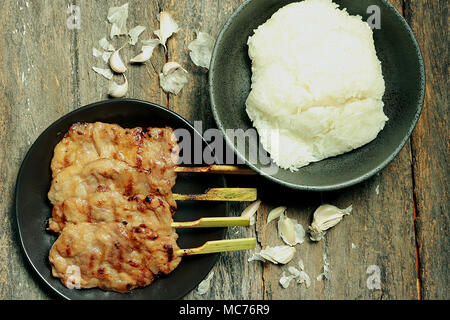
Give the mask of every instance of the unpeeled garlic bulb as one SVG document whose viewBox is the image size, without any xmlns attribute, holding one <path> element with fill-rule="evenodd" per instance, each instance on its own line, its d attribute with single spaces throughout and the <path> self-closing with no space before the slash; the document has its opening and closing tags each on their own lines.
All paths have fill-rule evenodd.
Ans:
<svg viewBox="0 0 450 320">
<path fill-rule="evenodd" d="M 331 205 L 325 204 L 317 208 L 314 214 L 313 222 L 309 227 L 310 239 L 313 241 L 319 241 L 323 238 L 325 234 L 328 229 L 334 226 L 341 221 L 344 215 L 348 215 L 352 212 L 352 207 L 351 205 L 345 209 L 340 209 L 336 207 Z"/>
</svg>

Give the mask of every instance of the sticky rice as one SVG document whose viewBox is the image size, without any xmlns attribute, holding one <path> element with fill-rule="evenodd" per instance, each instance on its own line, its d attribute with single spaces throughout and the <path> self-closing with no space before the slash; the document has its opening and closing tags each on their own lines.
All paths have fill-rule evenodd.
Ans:
<svg viewBox="0 0 450 320">
<path fill-rule="evenodd" d="M 246 101 L 246 112 L 258 131 L 262 145 L 270 154 L 275 163 L 282 168 L 294 171 L 313 162 L 341 154 L 362 146 L 373 140 L 383 128 L 388 119 L 384 113 L 382 99 L 385 89 L 380 60 L 377 57 L 374 44 L 372 30 L 359 16 L 351 16 L 330 0 L 308 0 L 290 4 L 280 9 L 268 20 L 257 28 L 248 40 L 249 54 L 252 61 L 252 82 L 251 91 Z"/>
</svg>

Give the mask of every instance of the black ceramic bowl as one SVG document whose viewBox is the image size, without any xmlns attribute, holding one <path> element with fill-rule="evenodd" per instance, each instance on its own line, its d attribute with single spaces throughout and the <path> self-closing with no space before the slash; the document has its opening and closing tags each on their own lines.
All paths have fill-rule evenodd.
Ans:
<svg viewBox="0 0 450 320">
<path fill-rule="evenodd" d="M 400 151 L 408 139 L 418 120 L 423 104 L 425 85 L 424 65 L 418 45 L 410 28 L 403 18 L 387 0 L 334 0 L 352 15 L 359 15 L 366 19 L 370 16 L 366 13 L 368 6 L 377 5 L 381 10 L 381 29 L 374 29 L 374 41 L 378 57 L 381 61 L 386 87 L 384 98 L 384 110 L 389 119 L 385 127 L 372 142 L 351 152 L 302 167 L 295 173 L 280 168 L 275 175 L 267 175 L 262 170 L 265 166 L 260 162 L 249 161 L 249 143 L 239 145 L 226 130 L 240 128 L 244 130 L 251 128 L 252 124 L 245 111 L 245 101 L 250 91 L 251 81 L 251 62 L 248 56 L 247 40 L 258 26 L 262 24 L 280 8 L 294 1 L 290 0 L 246 0 L 233 14 L 225 25 L 216 42 L 209 73 L 209 88 L 213 115 L 229 146 L 234 149 L 238 156 L 252 168 L 273 181 L 295 189 L 324 191 L 342 188 L 358 183 L 374 175 L 387 165 Z"/>
<path fill-rule="evenodd" d="M 52 208 L 47 196 L 51 181 L 50 163 L 55 145 L 59 142 L 72 124 L 78 122 L 98 122 L 115 123 L 127 128 L 138 127 L 162 127 L 169 126 L 175 129 L 181 128 L 187 130 L 192 136 L 203 141 L 203 147 L 208 147 L 198 132 L 184 119 L 170 110 L 148 102 L 129 99 L 98 102 L 75 110 L 55 122 L 42 133 L 29 150 L 20 169 L 16 186 L 16 212 L 19 236 L 24 255 L 43 282 L 61 297 L 71 299 L 179 299 L 193 289 L 209 272 L 217 260 L 218 254 L 185 256 L 179 266 L 169 275 L 160 277 L 149 286 L 135 289 L 128 293 L 121 293 L 104 291 L 97 288 L 78 290 L 66 288 L 59 280 L 51 276 L 51 267 L 48 261 L 48 253 L 57 236 L 53 233 L 45 231 Z M 178 201 L 178 209 L 174 216 L 174 221 L 192 221 L 202 217 L 213 216 L 227 216 L 227 204 L 223 202 Z M 194 176 L 190 174 L 179 174 L 173 192 L 182 193 L 199 194 L 212 187 L 225 187 L 224 176 L 199 174 Z M 217 240 L 223 238 L 226 229 L 220 228 L 205 228 L 201 229 L 181 229 L 177 231 L 179 235 L 178 243 L 181 248 L 190 248 L 199 246 L 209 240 Z"/>
</svg>

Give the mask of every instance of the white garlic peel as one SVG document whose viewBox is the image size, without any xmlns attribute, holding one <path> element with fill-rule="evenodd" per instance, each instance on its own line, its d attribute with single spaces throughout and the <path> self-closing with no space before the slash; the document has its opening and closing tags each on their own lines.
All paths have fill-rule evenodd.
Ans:
<svg viewBox="0 0 450 320">
<path fill-rule="evenodd" d="M 115 51 L 115 50 L 114 46 L 110 43 L 108 41 L 105 36 L 103 38 L 98 41 L 100 42 L 98 42 L 101 48 L 106 51 Z"/>
<path fill-rule="evenodd" d="M 187 46 L 190 51 L 190 56 L 195 65 L 205 68 L 209 69 L 213 50 L 215 42 L 215 39 L 208 34 L 203 32 L 199 32 L 196 39 Z"/>
<path fill-rule="evenodd" d="M 310 278 L 307 273 L 302 270 L 298 270 L 298 269 L 292 266 L 288 268 L 290 275 L 286 276 L 286 272 L 283 272 L 282 276 L 280 279 L 280 285 L 284 288 L 288 288 L 292 279 L 297 279 L 296 283 L 300 284 L 305 283 L 306 287 L 309 288 L 311 284 L 311 282 Z"/>
<path fill-rule="evenodd" d="M 291 280 L 295 278 L 296 277 L 292 275 L 286 276 L 286 274 L 287 273 L 283 272 L 282 276 L 279 281 L 280 285 L 285 289 L 289 287 Z"/>
<path fill-rule="evenodd" d="M 275 264 L 286 264 L 290 262 L 294 256 L 296 251 L 294 247 L 286 246 L 281 246 L 269 247 L 269 246 L 263 249 L 258 253 L 254 253 L 253 256 L 248 259 L 248 261 L 269 261 Z"/>
<path fill-rule="evenodd" d="M 344 215 L 349 215 L 352 210 L 352 205 L 344 209 L 340 209 L 336 207 L 331 205 L 326 204 L 317 208 L 314 214 L 313 222 L 309 227 L 310 239 L 313 241 L 319 241 L 323 238 L 325 234 L 328 229 L 334 226 L 341 221 Z"/>
<path fill-rule="evenodd" d="M 273 209 L 269 212 L 267 220 L 267 224 L 273 220 L 274 220 L 280 217 L 282 213 L 284 213 L 285 212 L 287 208 L 284 206 L 280 206 Z"/>
<path fill-rule="evenodd" d="M 128 35 L 130 37 L 129 44 L 134 45 L 136 44 L 140 35 L 144 32 L 146 28 L 143 26 L 139 26 L 139 25 L 129 30 Z"/>
<path fill-rule="evenodd" d="M 96 67 L 92 67 L 93 70 L 97 73 L 103 76 L 109 80 L 111 80 L 113 78 L 113 74 L 111 70 L 109 69 L 100 68 Z"/>
<path fill-rule="evenodd" d="M 110 23 L 112 24 L 110 34 L 110 36 L 111 40 L 114 36 L 119 35 L 126 35 L 127 33 L 126 23 L 128 16 L 128 3 L 125 4 L 119 7 L 113 7 L 108 10 L 108 14 L 107 18 Z"/>
<path fill-rule="evenodd" d="M 109 63 L 112 70 L 117 73 L 124 73 L 127 69 L 122 59 L 121 58 L 119 53 L 120 49 L 119 49 L 115 51 L 114 51 L 112 55 L 110 56 Z"/>
<path fill-rule="evenodd" d="M 102 56 L 103 52 L 99 50 L 94 47 L 93 50 L 93 56 L 96 57 Z"/>
<path fill-rule="evenodd" d="M 160 85 L 165 92 L 169 92 L 177 95 L 188 81 L 187 75 L 188 73 L 182 66 L 175 62 L 167 62 L 163 68 L 163 72 L 159 74 L 160 81 Z"/>
<path fill-rule="evenodd" d="M 196 293 L 200 295 L 204 295 L 208 290 L 209 292 L 210 284 L 211 280 L 214 275 L 214 271 L 210 271 L 212 272 L 198 285 Z"/>
<path fill-rule="evenodd" d="M 143 45 L 141 49 L 141 53 L 139 54 L 135 57 L 130 60 L 131 63 L 143 63 L 149 60 L 152 56 L 154 50 L 160 43 L 158 39 L 150 39 L 148 40 L 142 40 Z"/>
<path fill-rule="evenodd" d="M 112 52 L 107 51 L 103 52 L 102 57 L 102 58 L 105 63 L 109 63 L 109 60 L 112 54 Z"/>
<path fill-rule="evenodd" d="M 258 209 L 259 209 L 261 202 L 261 200 L 257 200 L 251 204 L 241 213 L 241 217 L 250 217 L 250 225 L 254 225 L 255 221 L 254 216 Z"/>
<path fill-rule="evenodd" d="M 289 218 L 282 212 L 278 221 L 278 233 L 279 235 L 285 243 L 291 246 L 295 246 L 296 244 L 300 244 L 304 242 L 305 235 L 305 231 L 302 225 L 295 220 Z"/>
<path fill-rule="evenodd" d="M 323 268 L 323 272 L 319 275 L 317 276 L 316 280 L 319 281 L 320 281 L 324 279 L 329 279 L 329 272 L 330 274 L 329 264 L 327 258 L 325 254 L 323 254 L 323 263 L 324 261 Z"/>
<path fill-rule="evenodd" d="M 160 25 L 160 29 L 153 32 L 159 38 L 160 42 L 164 47 L 166 50 L 166 42 L 168 38 L 169 38 L 175 33 L 179 31 L 179 29 L 178 25 L 173 18 L 170 13 L 162 11 L 159 16 Z"/>
<path fill-rule="evenodd" d="M 128 82 L 126 77 L 124 74 L 124 83 L 122 84 L 117 84 L 116 82 L 112 81 L 109 86 L 109 90 L 108 93 L 111 97 L 118 98 L 124 97 L 128 90 Z"/>
</svg>

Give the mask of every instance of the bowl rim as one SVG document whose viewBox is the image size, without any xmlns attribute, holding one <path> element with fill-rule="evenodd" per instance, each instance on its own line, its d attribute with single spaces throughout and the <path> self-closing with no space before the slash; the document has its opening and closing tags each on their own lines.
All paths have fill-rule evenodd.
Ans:
<svg viewBox="0 0 450 320">
<path fill-rule="evenodd" d="M 226 134 L 225 129 L 220 120 L 215 101 L 214 76 L 214 65 L 216 61 L 221 42 L 234 20 L 241 12 L 246 7 L 252 2 L 257 0 L 245 0 L 232 14 L 222 28 L 216 40 L 211 59 L 210 68 L 208 74 L 208 86 L 212 113 L 216 124 L 223 134 L 226 143 L 235 153 L 239 159 L 252 169 L 265 178 L 276 183 L 293 189 L 307 191 L 330 191 L 337 190 L 352 186 L 364 181 L 378 173 L 384 168 L 398 155 L 409 139 L 417 123 L 423 108 L 425 94 L 426 80 L 426 76 L 423 58 L 419 45 L 411 28 L 405 19 L 391 3 L 387 0 L 378 0 L 390 10 L 394 12 L 394 14 L 400 21 L 408 35 L 415 49 L 418 59 L 420 78 L 420 89 L 418 101 L 414 118 L 406 134 L 396 149 L 380 164 L 368 172 L 360 176 L 345 182 L 329 185 L 325 185 L 318 186 L 297 184 L 284 181 L 266 173 L 253 164 L 235 148 L 234 144 Z M 300 2 L 295 0 L 291 2 Z"/>
<path fill-rule="evenodd" d="M 96 107 L 118 102 L 121 103 L 128 103 L 126 102 L 137 103 L 149 107 L 163 110 L 169 113 L 188 125 L 195 132 L 200 136 L 205 144 L 208 145 L 208 144 L 200 133 L 194 127 L 190 122 L 177 113 L 156 103 L 132 98 L 120 98 L 118 99 L 102 100 L 85 105 L 71 111 L 65 114 L 47 126 L 45 130 L 41 132 L 37 138 L 26 153 L 21 163 L 17 176 L 14 191 L 14 205 L 13 205 L 15 217 L 14 221 L 17 229 L 17 239 L 20 246 L 20 250 L 26 261 L 33 271 L 34 275 L 45 284 L 50 293 L 55 295 L 57 297 L 67 300 L 71 300 L 71 298 L 63 293 L 52 285 L 41 273 L 36 266 L 33 260 L 28 253 L 24 240 L 23 233 L 19 219 L 19 202 L 20 186 L 19 182 L 23 179 L 23 172 L 25 169 L 25 164 L 47 131 L 51 130 L 52 127 L 62 122 L 73 115 Z M 187 288 L 173 299 L 181 299 L 195 289 L 198 284 L 191 288 Z M 220 254 L 216 252 L 213 256 L 213 261 L 211 269 L 208 272 L 217 264 Z M 225 212 L 229 214 L 230 210 L 229 204 L 226 201 L 225 206 Z M 226 180 L 222 175 L 222 180 L 225 188 L 227 185 Z M 226 234 L 225 228 L 222 232 L 222 238 L 224 238 Z"/>
</svg>

